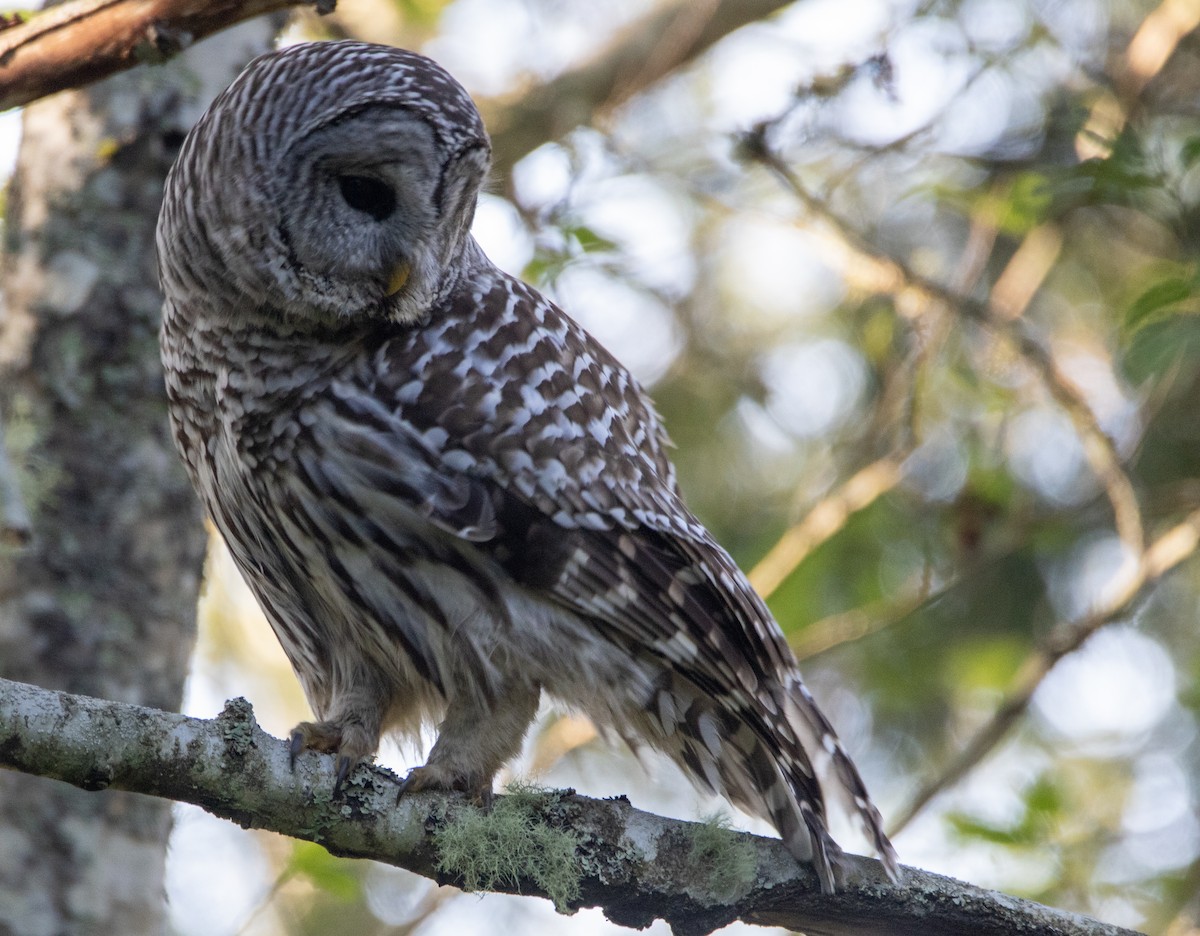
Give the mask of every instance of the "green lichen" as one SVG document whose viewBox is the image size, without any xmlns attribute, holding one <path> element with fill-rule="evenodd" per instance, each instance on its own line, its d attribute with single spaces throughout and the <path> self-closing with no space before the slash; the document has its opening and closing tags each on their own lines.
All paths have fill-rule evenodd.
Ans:
<svg viewBox="0 0 1200 936">
<path fill-rule="evenodd" d="M 546 815 L 558 802 L 557 793 L 523 785 L 511 785 L 504 796 L 497 799 L 489 810 L 469 806 L 455 812 L 433 836 L 438 855 L 438 871 L 461 878 L 463 889 L 471 892 L 501 889 L 519 891 L 522 881 L 530 882 L 551 899 L 559 913 L 570 913 L 570 903 L 579 898 L 582 869 L 576 851 L 582 838 L 572 830 L 556 828 L 546 821 Z"/>
<path fill-rule="evenodd" d="M 700 823 L 687 826 L 685 833 L 690 841 L 689 864 L 706 884 L 708 892 L 719 903 L 730 903 L 748 892 L 756 881 L 757 861 L 754 846 L 747 837 L 731 829 L 726 815 L 714 814 L 704 818 Z"/>
<path fill-rule="evenodd" d="M 217 720 L 226 749 L 230 754 L 239 757 L 244 757 L 254 744 L 255 721 L 251 704 L 243 698 L 239 697 L 227 701 Z"/>
</svg>

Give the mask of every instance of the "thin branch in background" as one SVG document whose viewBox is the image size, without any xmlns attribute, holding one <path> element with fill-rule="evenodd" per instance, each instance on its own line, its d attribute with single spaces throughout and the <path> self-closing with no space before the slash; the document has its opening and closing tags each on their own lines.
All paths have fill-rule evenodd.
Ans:
<svg viewBox="0 0 1200 936">
<path fill-rule="evenodd" d="M 786 531 L 749 573 L 750 582 L 761 595 L 768 597 L 798 567 L 811 552 L 842 529 L 849 517 L 873 503 L 881 496 L 894 488 L 902 478 L 902 464 L 905 452 L 881 459 L 862 469 L 816 504 L 802 520 Z"/>
<path fill-rule="evenodd" d="M 989 306 L 977 306 L 967 310 L 981 322 L 1012 342 L 1024 360 L 1033 366 L 1050 395 L 1069 417 L 1082 442 L 1085 458 L 1104 489 L 1112 509 L 1117 536 L 1135 561 L 1139 561 L 1145 547 L 1145 536 L 1139 503 L 1132 483 L 1112 440 L 1100 427 L 1092 410 L 1080 391 L 1059 368 L 1053 354 L 1015 321 L 1007 328 L 993 315 Z"/>
<path fill-rule="evenodd" d="M 1099 94 L 1075 140 L 1076 152 L 1080 159 L 1105 158 L 1111 154 L 1113 143 L 1126 126 L 1148 84 L 1166 65 L 1182 40 L 1200 25 L 1200 5 L 1193 0 L 1165 0 L 1143 20 L 1118 64 L 1114 78 L 1115 92 Z"/>
<path fill-rule="evenodd" d="M 386 936 L 409 936 L 416 931 L 445 904 L 449 901 L 462 896 L 462 892 L 456 888 L 448 885 L 440 885 L 427 890 L 411 913 L 408 919 L 401 923 L 387 929 Z"/>
<path fill-rule="evenodd" d="M 869 607 L 861 607 L 817 620 L 788 640 L 798 660 L 808 659 L 840 645 L 858 640 L 903 621 L 958 584 L 961 580 L 955 579 L 934 590 L 931 565 L 924 565 L 919 585 L 900 599 L 878 602 Z"/>
<path fill-rule="evenodd" d="M 1200 509 L 1156 539 L 1148 548 L 1137 570 L 1123 582 L 1114 583 L 1112 593 L 1105 602 L 1077 621 L 1060 625 L 1049 634 L 1042 646 L 1029 655 L 1022 664 L 1005 699 L 988 722 L 949 765 L 944 766 L 937 777 L 921 788 L 894 819 L 889 834 L 894 835 L 908 824 L 936 795 L 954 784 L 982 760 L 1020 719 L 1028 707 L 1037 688 L 1058 661 L 1081 646 L 1095 631 L 1127 614 L 1141 597 L 1170 570 L 1195 553 L 1200 543 Z"/>
<path fill-rule="evenodd" d="M 722 0 L 690 0 L 680 5 L 668 19 L 656 21 L 664 25 L 663 31 L 651 34 L 655 39 L 653 46 L 638 67 L 623 75 L 619 74 L 609 98 L 598 106 L 597 111 L 601 114 L 608 112 L 615 106 L 655 83 L 661 78 L 671 73 L 682 63 L 693 57 L 705 30 L 710 27 Z M 645 23 L 635 24 L 618 39 L 618 46 L 626 42 L 640 30 L 645 28 Z"/>
<path fill-rule="evenodd" d="M 1063 238 L 1061 229 L 1054 223 L 1045 223 L 1030 230 L 993 284 L 991 291 L 990 303 L 997 317 L 1002 320 L 1012 321 L 1021 317 L 1053 268 L 1061 253 Z"/>
<path fill-rule="evenodd" d="M 598 737 L 598 732 L 593 722 L 585 716 L 567 713 L 557 716 L 537 737 L 529 770 L 532 776 L 539 777 L 548 771 L 570 752 L 590 743 Z"/>
<path fill-rule="evenodd" d="M 734 30 L 767 17 L 790 4 L 791 0 L 716 0 L 705 6 L 689 0 L 677 0 L 659 6 L 621 31 L 617 38 L 588 62 L 541 85 L 521 90 L 517 96 L 479 102 L 493 144 L 493 170 L 498 178 L 508 180 L 511 168 L 520 158 L 547 142 L 559 139 L 583 124 L 592 124 L 614 108 L 691 61 Z"/>
<path fill-rule="evenodd" d="M 27 21 L 0 31 L 0 110 L 20 106 L 62 90 L 79 87 L 147 62 L 162 62 L 206 36 L 253 17 L 294 6 L 313 5 L 321 14 L 333 11 L 336 0 L 92 0 L 77 0 L 50 8 Z"/>
<path fill-rule="evenodd" d="M 1052 353 L 1030 334 L 1021 321 L 997 312 L 989 302 L 977 300 L 916 273 L 909 266 L 872 245 L 823 200 L 813 195 L 759 133 L 750 133 L 743 140 L 742 153 L 769 168 L 811 213 L 823 220 L 839 242 L 845 258 L 843 269 L 853 266 L 880 290 L 894 296 L 898 308 L 915 317 L 933 301 L 954 310 L 961 316 L 976 322 L 1012 345 L 1024 361 L 1031 366 L 1055 402 L 1066 412 L 1080 436 L 1086 459 L 1102 485 L 1111 504 L 1117 536 L 1136 559 L 1144 549 L 1144 534 L 1137 498 L 1111 439 L 1100 427 L 1088 403 L 1076 386 L 1061 372 Z"/>
<path fill-rule="evenodd" d="M 241 924 L 234 932 L 233 936 L 246 936 L 252 926 L 270 906 L 286 884 L 295 877 L 296 873 L 294 867 L 286 866 L 277 873 L 271 886 L 258 902 L 246 914 Z"/>
<path fill-rule="evenodd" d="M 448 901 L 462 895 L 461 891 L 449 885 L 427 886 L 404 922 L 378 930 L 388 936 L 408 936 L 415 931 Z M 234 932 L 234 936 L 246 936 L 256 922 L 278 897 L 287 883 L 298 875 L 294 866 L 288 865 L 281 870 L 266 893 L 246 915 L 242 923 Z"/>
</svg>

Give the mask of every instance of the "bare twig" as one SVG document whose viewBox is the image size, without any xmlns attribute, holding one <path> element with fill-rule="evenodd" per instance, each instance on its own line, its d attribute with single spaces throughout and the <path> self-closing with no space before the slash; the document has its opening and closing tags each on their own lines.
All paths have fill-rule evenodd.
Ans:
<svg viewBox="0 0 1200 936">
<path fill-rule="evenodd" d="M 304 753 L 290 770 L 287 743 L 264 734 L 255 722 L 248 702 L 234 699 L 217 719 L 208 721 L 0 680 L 0 766 L 65 781 L 87 790 L 124 789 L 196 804 L 246 827 L 265 828 L 320 843 L 336 855 L 378 859 L 443 882 L 462 883 L 456 874 L 441 870 L 436 834 L 469 808 L 462 797 L 423 792 L 396 800 L 397 778 L 382 768 L 363 766 L 353 773 L 337 797 L 332 797 L 333 756 Z M 736 919 L 830 936 L 841 934 L 946 936 L 963 933 L 990 936 L 1019 932 L 1047 936 L 1132 936 L 1130 931 L 914 869 L 903 868 L 903 887 L 889 883 L 878 861 L 845 855 L 837 894 L 823 896 L 811 868 L 797 863 L 777 840 L 730 832 L 730 846 L 745 856 L 745 875 L 733 881 L 692 856 L 692 824 L 634 810 L 624 799 L 593 800 L 564 791 L 543 796 L 535 822 L 576 836 L 580 895 L 570 906 L 600 906 L 612 921 L 639 928 L 663 917 L 678 934 L 706 934 Z M 506 892 L 545 895 L 518 867 L 512 880 L 496 885 Z"/>
<path fill-rule="evenodd" d="M 770 550 L 749 573 L 751 584 L 764 597 L 769 596 L 804 560 L 813 550 L 836 534 L 853 514 L 865 508 L 893 488 L 901 480 L 903 456 L 892 455 L 878 460 L 862 469 L 816 504 L 803 519 L 785 532 Z"/>
<path fill-rule="evenodd" d="M 312 5 L 322 14 L 333 10 L 336 0 L 77 0 L 50 8 L 26 22 L 0 31 L 0 110 L 19 106 L 64 89 L 81 86 L 143 63 L 164 61 L 205 36 L 249 18 L 293 6 Z"/>
<path fill-rule="evenodd" d="M 796 634 L 789 637 L 788 641 L 798 660 L 804 660 L 846 643 L 852 642 L 896 624 L 913 614 L 952 587 L 959 584 L 959 580 L 953 580 L 935 591 L 931 591 L 932 580 L 927 567 L 919 585 L 901 598 L 864 607 L 859 607 L 815 621 Z"/>
</svg>

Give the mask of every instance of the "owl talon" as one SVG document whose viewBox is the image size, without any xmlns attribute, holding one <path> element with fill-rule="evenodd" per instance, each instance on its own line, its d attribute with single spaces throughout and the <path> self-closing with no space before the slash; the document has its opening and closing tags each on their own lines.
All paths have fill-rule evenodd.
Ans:
<svg viewBox="0 0 1200 936">
<path fill-rule="evenodd" d="M 351 772 L 361 762 L 370 757 L 378 743 L 378 736 L 365 733 L 361 726 L 355 723 L 347 724 L 341 721 L 301 722 L 290 734 L 289 753 L 292 770 L 301 751 L 310 750 L 337 755 L 335 763 L 335 781 L 332 794 L 337 795 Z"/>
<path fill-rule="evenodd" d="M 305 740 L 303 732 L 298 727 L 291 732 L 289 746 L 289 764 L 290 770 L 294 772 L 297 757 L 305 748 Z"/>
<path fill-rule="evenodd" d="M 447 768 L 433 764 L 426 764 L 412 769 L 404 780 L 400 783 L 397 795 L 397 804 L 404 795 L 425 790 L 454 791 L 467 793 L 472 803 L 486 811 L 490 810 L 493 804 L 495 795 L 492 789 L 490 777 L 485 782 L 474 781 L 468 777 L 455 776 Z"/>
<path fill-rule="evenodd" d="M 400 802 L 401 798 L 407 794 L 419 792 L 420 790 L 428 788 L 427 782 L 422 779 L 424 767 L 417 767 L 410 771 L 408 775 L 399 783 L 396 800 L 397 804 Z"/>
<path fill-rule="evenodd" d="M 336 797 L 339 793 L 354 764 L 350 757 L 341 754 L 337 759 L 337 766 L 333 791 L 333 796 Z"/>
</svg>

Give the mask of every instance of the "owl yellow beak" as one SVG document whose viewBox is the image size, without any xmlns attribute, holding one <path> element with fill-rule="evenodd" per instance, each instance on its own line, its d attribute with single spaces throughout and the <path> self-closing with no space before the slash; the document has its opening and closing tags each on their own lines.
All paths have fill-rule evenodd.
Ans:
<svg viewBox="0 0 1200 936">
<path fill-rule="evenodd" d="M 387 296 L 390 298 L 400 291 L 405 285 L 409 278 L 411 270 L 411 265 L 406 262 L 400 262 L 392 271 L 389 278 L 387 286 Z"/>
</svg>

